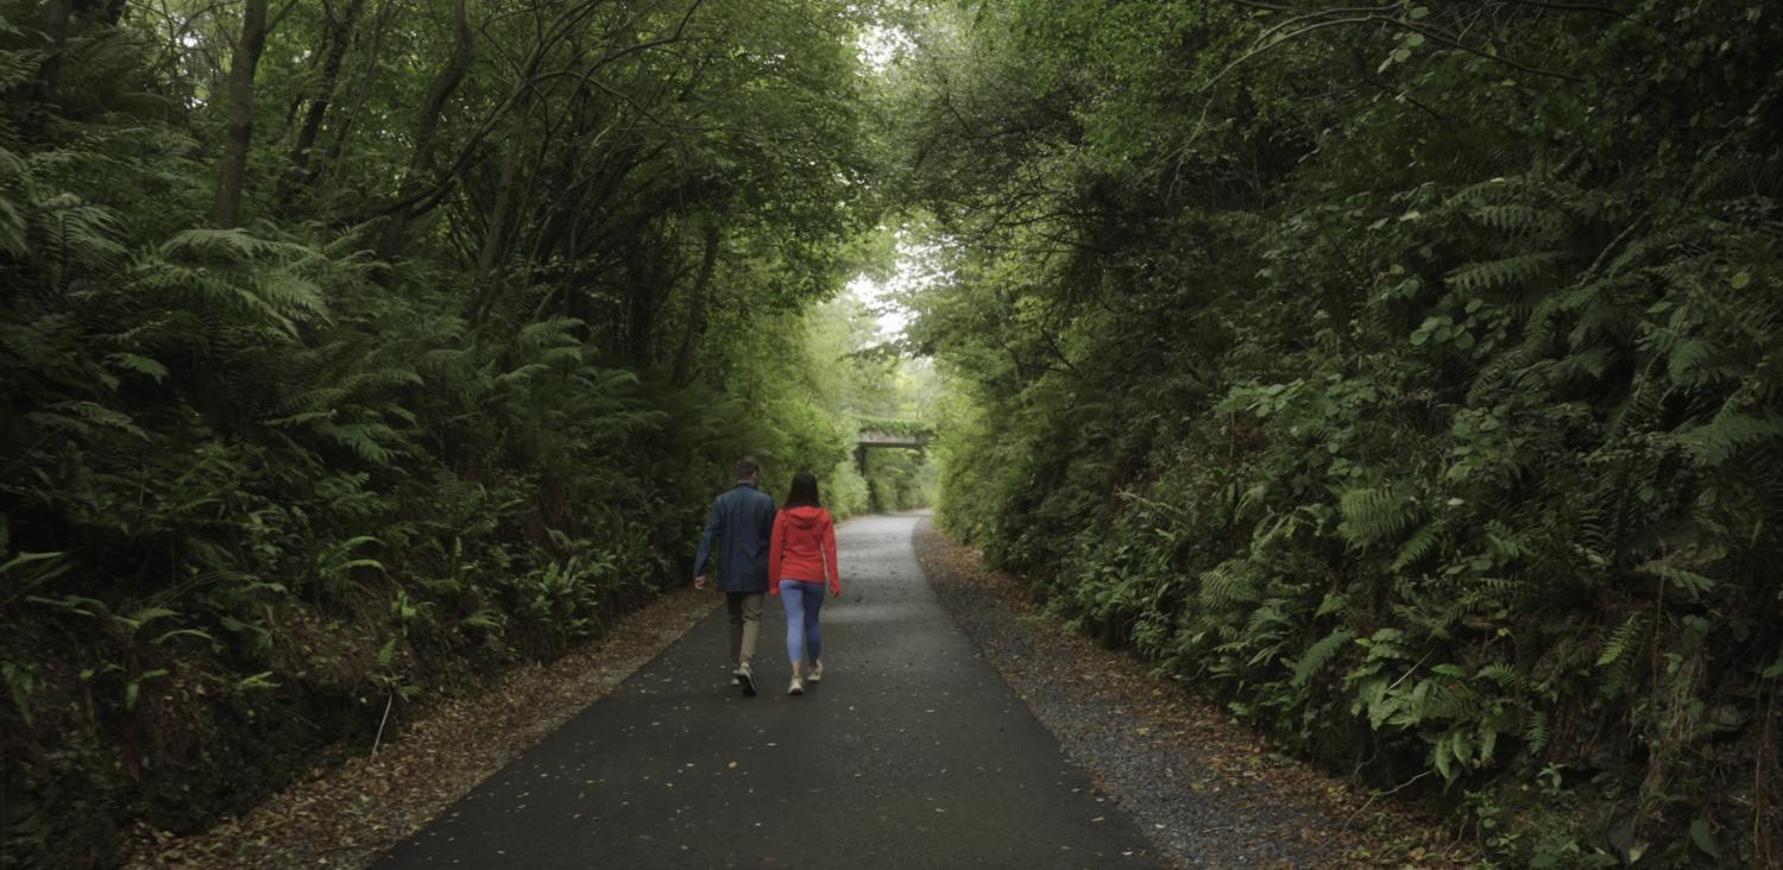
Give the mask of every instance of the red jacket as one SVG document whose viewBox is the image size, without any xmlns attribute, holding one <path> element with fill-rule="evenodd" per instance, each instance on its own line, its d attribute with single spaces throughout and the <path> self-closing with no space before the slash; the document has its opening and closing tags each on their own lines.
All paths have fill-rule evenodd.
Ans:
<svg viewBox="0 0 1783 870">
<path fill-rule="evenodd" d="M 779 580 L 790 579 L 821 583 L 827 581 L 832 594 L 840 594 L 840 581 L 833 519 L 827 510 L 813 506 L 799 506 L 781 510 L 775 518 L 770 544 L 769 561 L 770 592 L 778 594 Z"/>
</svg>

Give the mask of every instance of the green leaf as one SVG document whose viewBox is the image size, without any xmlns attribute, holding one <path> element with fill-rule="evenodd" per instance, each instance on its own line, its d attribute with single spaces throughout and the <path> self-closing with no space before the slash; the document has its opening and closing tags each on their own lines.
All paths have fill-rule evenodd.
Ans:
<svg viewBox="0 0 1783 870">
<path fill-rule="evenodd" d="M 1702 817 L 1698 817 L 1691 822 L 1689 829 L 1689 835 L 1693 844 L 1705 854 L 1712 858 L 1719 859 L 1722 853 L 1720 846 L 1713 835 L 1708 821 Z"/>
<path fill-rule="evenodd" d="M 150 377 L 159 383 L 167 377 L 168 371 L 162 364 L 150 358 L 132 353 L 116 353 L 107 357 L 107 362 L 115 367 L 130 371 Z"/>
<path fill-rule="evenodd" d="M 178 616 L 178 612 L 164 607 L 152 606 L 140 609 L 134 612 L 127 617 L 116 617 L 135 628 L 156 620 Z"/>
<path fill-rule="evenodd" d="M 153 669 L 142 673 L 128 683 L 125 688 L 124 705 L 127 712 L 133 710 L 139 698 L 141 686 L 145 681 L 166 677 L 170 672 L 165 669 Z"/>
<path fill-rule="evenodd" d="M 234 688 L 237 692 L 256 691 L 264 691 L 278 688 L 279 684 L 271 679 L 273 671 L 265 671 L 243 678 L 235 683 Z"/>
<path fill-rule="evenodd" d="M 207 642 L 214 643 L 216 638 L 203 630 L 188 628 L 168 631 L 156 637 L 150 642 L 154 645 L 161 645 L 172 639 L 180 637 L 193 637 Z"/>
</svg>

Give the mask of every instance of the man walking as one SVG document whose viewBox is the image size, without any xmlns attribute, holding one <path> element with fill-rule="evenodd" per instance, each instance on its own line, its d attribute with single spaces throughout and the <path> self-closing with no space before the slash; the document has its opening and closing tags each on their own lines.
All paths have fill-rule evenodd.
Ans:
<svg viewBox="0 0 1783 870">
<path fill-rule="evenodd" d="M 719 586 L 726 594 L 730 625 L 730 649 L 734 684 L 742 687 L 745 696 L 757 695 L 751 668 L 757 643 L 764 596 L 768 589 L 768 555 L 776 509 L 772 497 L 759 491 L 760 465 L 754 458 L 745 456 L 735 463 L 736 485 L 718 497 L 710 510 L 694 566 L 696 588 L 703 589 L 708 581 L 707 566 L 717 544 Z"/>
</svg>

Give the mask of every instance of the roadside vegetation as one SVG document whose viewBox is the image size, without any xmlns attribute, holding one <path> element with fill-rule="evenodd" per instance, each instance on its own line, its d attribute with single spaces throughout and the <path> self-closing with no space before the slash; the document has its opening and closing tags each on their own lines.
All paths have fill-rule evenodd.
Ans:
<svg viewBox="0 0 1783 870">
<path fill-rule="evenodd" d="M 944 426 L 943 521 L 1107 646 L 1128 646 L 1294 750 L 1401 796 L 1430 801 L 1505 866 L 1760 865 L 1783 863 L 1783 723 L 1778 703 L 1783 667 L 1783 339 L 1783 148 L 1783 14 L 1750 0 L 1328 4 L 1248 2 L 1061 3 L 1013 0 L 942 7 L 913 16 L 895 76 L 907 194 L 953 280 L 919 297 L 912 347 L 935 355 L 956 388 Z"/>
<path fill-rule="evenodd" d="M 130 827 L 185 833 L 251 805 L 322 759 L 388 742 L 421 706 L 515 664 L 555 658 L 685 575 L 707 502 L 741 452 L 760 455 L 775 493 L 800 466 L 827 474 L 838 513 L 862 511 L 870 484 L 852 470 L 855 416 L 903 413 L 899 362 L 870 354 L 872 317 L 836 293 L 851 275 L 880 268 L 855 39 L 862 20 L 844 4 L 822 0 L 627 3 L 355 0 L 148 3 L 11 0 L 0 2 L 0 587 L 0 783 L 5 865 L 112 865 Z"/>
<path fill-rule="evenodd" d="M 735 0 L 0 0 L 0 790 L 4 864 L 113 865 L 130 830 L 189 832 L 249 806 L 323 761 L 380 746 L 428 703 L 474 691 L 503 669 L 562 656 L 685 575 L 706 505 L 741 452 L 759 455 L 776 496 L 797 468 L 816 469 L 837 515 L 940 503 L 943 524 L 1108 648 L 1129 648 L 1304 758 L 1435 810 L 1504 866 L 1783 864 L 1783 394 L 1783 76 L 1783 12 L 1757 0 L 1388 0 L 1382 3 Z M 895 341 L 851 279 L 899 290 L 917 318 Z M 875 449 L 862 476 L 853 449 L 862 428 L 907 436 L 934 427 L 932 452 Z"/>
</svg>

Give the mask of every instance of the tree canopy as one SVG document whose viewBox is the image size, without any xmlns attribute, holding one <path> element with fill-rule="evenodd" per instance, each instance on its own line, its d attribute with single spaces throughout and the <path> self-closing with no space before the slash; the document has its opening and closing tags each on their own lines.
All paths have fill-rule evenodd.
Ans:
<svg viewBox="0 0 1783 870">
<path fill-rule="evenodd" d="M 1107 646 L 1128 646 L 1294 752 L 1436 809 L 1506 865 L 1776 863 L 1783 858 L 1777 698 L 1783 674 L 1783 364 L 1782 15 L 1757 0 L 1393 0 L 1361 6 L 1306 0 L 479 0 L 0 0 L 0 600 L 5 852 L 25 863 L 117 864 L 135 831 L 192 831 L 281 787 L 323 756 L 368 748 L 424 705 L 504 667 L 556 656 L 686 575 L 705 504 L 743 452 L 763 458 L 770 493 L 811 467 L 837 514 L 939 501 L 942 522 Z M 932 429 L 940 470 L 912 452 L 852 461 L 861 428 Z M 882 334 L 872 306 L 842 289 L 861 274 L 898 286 L 917 318 L 899 337 Z"/>
<path fill-rule="evenodd" d="M 17 0 L 0 5 L 0 370 L 9 409 L 0 418 L 0 610 L 6 861 L 115 864 L 129 827 L 187 831 L 252 802 L 302 771 L 320 749 L 368 746 L 420 705 L 509 663 L 553 656 L 686 573 L 706 502 L 739 454 L 760 455 L 776 492 L 800 466 L 823 472 L 837 513 L 863 510 L 869 487 L 850 462 L 855 414 L 888 410 L 866 398 L 897 387 L 895 368 L 856 353 L 864 311 L 814 308 L 879 257 L 863 69 L 854 43 L 866 13 L 833 1 L 244 0 L 232 3 Z"/>
<path fill-rule="evenodd" d="M 1362 4 L 1236 2 L 1010 3 L 938 4 L 909 31 L 915 47 L 895 69 L 902 192 L 948 255 L 953 280 L 917 299 L 916 347 L 935 354 L 957 389 L 941 496 L 948 525 L 1033 581 L 1058 612 L 1209 691 L 1284 744 L 1403 794 L 1427 794 L 1509 864 L 1778 862 L 1780 833 L 1777 751 L 1783 501 L 1780 230 L 1783 18 L 1754 2 L 1397 2 Z"/>
</svg>

